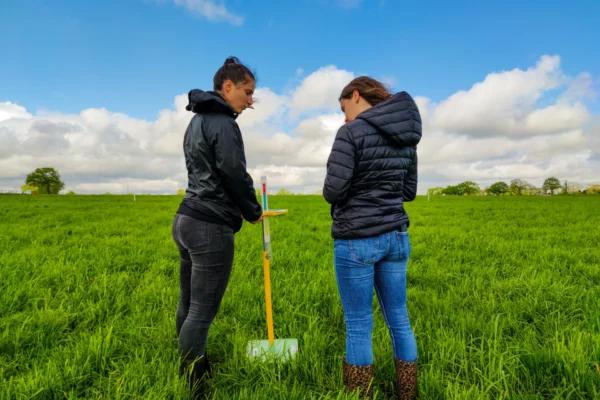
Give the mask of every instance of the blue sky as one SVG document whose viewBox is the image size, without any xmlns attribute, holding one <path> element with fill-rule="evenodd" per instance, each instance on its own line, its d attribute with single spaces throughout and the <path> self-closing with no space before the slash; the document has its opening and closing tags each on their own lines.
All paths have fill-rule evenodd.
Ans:
<svg viewBox="0 0 600 400">
<path fill-rule="evenodd" d="M 56 166 L 71 190 L 83 193 L 125 192 L 172 193 L 187 184 L 180 142 L 191 114 L 185 111 L 185 93 L 192 88 L 211 89 L 213 74 L 227 56 L 235 55 L 257 72 L 258 81 L 256 110 L 247 110 L 238 120 L 243 132 L 249 169 L 255 180 L 267 173 L 274 187 L 313 194 L 320 191 L 326 161 L 335 133 L 343 121 L 336 99 L 341 88 L 355 76 L 366 74 L 381 79 L 395 91 L 407 90 L 417 101 L 424 123 L 424 135 L 419 147 L 421 194 L 429 187 L 451 184 L 470 179 L 484 187 L 498 180 L 524 179 L 538 186 L 549 175 L 584 185 L 600 181 L 600 121 L 600 1 L 472 1 L 306 0 L 276 2 L 233 0 L 172 0 L 70 1 L 5 0 L 0 2 L 0 43 L 3 55 L 0 65 L 0 191 L 17 191 L 28 172 L 39 166 Z"/>
<path fill-rule="evenodd" d="M 100 2 L 8 0 L 0 4 L 0 40 L 5 56 L 0 64 L 0 100 L 12 100 L 31 110 L 45 109 L 75 112 L 88 107 L 102 107 L 145 119 L 154 118 L 159 110 L 170 105 L 174 95 L 195 87 L 209 88 L 215 68 L 230 54 L 237 55 L 257 71 L 260 85 L 282 92 L 293 85 L 299 68 L 306 72 L 331 64 L 344 69 L 391 79 L 396 87 L 440 100 L 484 77 L 488 72 L 532 65 L 542 54 L 559 54 L 563 71 L 574 74 L 583 71 L 600 73 L 600 52 L 597 47 L 600 36 L 600 1 L 506 1 L 490 2 L 342 1 L 315 0 L 270 2 L 229 1 L 224 4 L 231 13 L 244 19 L 242 25 L 210 20 L 170 1 L 134 0 Z"/>
</svg>

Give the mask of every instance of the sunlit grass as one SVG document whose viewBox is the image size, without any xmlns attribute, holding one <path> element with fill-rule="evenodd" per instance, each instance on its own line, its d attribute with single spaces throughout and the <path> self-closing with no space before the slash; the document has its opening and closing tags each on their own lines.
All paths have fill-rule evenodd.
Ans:
<svg viewBox="0 0 600 400">
<path fill-rule="evenodd" d="M 418 199 L 407 206 L 411 219 L 412 256 L 409 271 L 409 308 L 418 343 L 420 360 L 420 396 L 425 399 L 600 399 L 600 197 L 554 197 L 550 198 L 530 197 Z M 178 291 L 178 255 L 170 236 L 171 220 L 181 198 L 173 196 L 137 196 L 137 201 L 125 196 L 0 196 L 0 399 L 64 399 L 87 398 L 120 399 L 179 399 L 188 396 L 184 382 L 179 378 L 174 316 Z M 273 208 L 289 208 L 289 215 L 272 220 L 274 313 L 276 336 L 297 338 L 301 347 L 296 361 L 286 364 L 262 364 L 246 360 L 245 349 L 248 340 L 265 339 L 260 227 L 247 224 L 237 236 L 234 271 L 220 311 L 210 333 L 209 352 L 217 367 L 209 383 L 214 399 L 351 399 L 341 389 L 341 358 L 344 350 L 343 319 L 333 272 L 329 208 L 318 196 L 275 196 L 270 201 Z M 393 394 L 393 360 L 387 332 L 375 301 L 376 319 L 374 334 L 377 398 L 390 398 Z"/>
</svg>

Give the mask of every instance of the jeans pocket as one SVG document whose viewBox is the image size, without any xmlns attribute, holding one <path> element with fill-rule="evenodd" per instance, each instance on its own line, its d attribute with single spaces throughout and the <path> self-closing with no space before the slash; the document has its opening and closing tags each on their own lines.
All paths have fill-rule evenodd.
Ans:
<svg viewBox="0 0 600 400">
<path fill-rule="evenodd" d="M 409 258 L 410 250 L 411 250 L 409 236 L 407 231 L 396 231 L 397 241 L 397 251 L 400 255 L 400 259 L 405 259 Z"/>
<path fill-rule="evenodd" d="M 221 225 L 198 220 L 187 216 L 182 216 L 182 219 L 180 223 L 180 239 L 185 248 L 197 252 L 207 252 L 222 251 L 225 247 L 224 227 Z"/>
<path fill-rule="evenodd" d="M 358 239 L 349 240 L 349 252 L 353 260 L 365 264 L 372 264 L 378 261 L 381 257 L 382 250 L 381 247 L 381 239 L 378 235 L 377 237 Z"/>
</svg>

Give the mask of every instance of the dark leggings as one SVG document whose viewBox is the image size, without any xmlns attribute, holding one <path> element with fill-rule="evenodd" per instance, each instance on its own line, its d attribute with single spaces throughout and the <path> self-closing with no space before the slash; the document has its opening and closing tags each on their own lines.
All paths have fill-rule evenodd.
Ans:
<svg viewBox="0 0 600 400">
<path fill-rule="evenodd" d="M 189 359 L 195 359 L 205 354 L 206 343 L 210 326 L 218 310 L 228 282 L 232 266 L 234 250 L 234 237 L 233 230 L 228 226 L 201 221 L 185 215 L 177 214 L 174 220 L 172 234 L 180 253 L 180 294 L 176 317 L 176 327 L 179 340 L 179 350 L 182 356 Z"/>
</svg>

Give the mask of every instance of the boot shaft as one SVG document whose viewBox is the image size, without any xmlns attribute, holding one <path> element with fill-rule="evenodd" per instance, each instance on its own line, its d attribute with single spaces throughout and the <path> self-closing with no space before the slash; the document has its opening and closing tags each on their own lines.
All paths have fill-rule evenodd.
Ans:
<svg viewBox="0 0 600 400">
<path fill-rule="evenodd" d="M 205 390 L 203 379 L 206 375 L 210 375 L 211 367 L 207 356 L 205 355 L 192 360 L 185 358 L 181 358 L 180 369 L 179 368 L 180 375 L 185 377 L 193 399 L 199 399 L 203 398 Z"/>
<path fill-rule="evenodd" d="M 395 362 L 396 374 L 397 396 L 397 400 L 412 400 L 416 398 L 417 390 L 417 362 L 408 362 L 396 359 Z"/>
<path fill-rule="evenodd" d="M 361 397 L 371 399 L 373 394 L 373 388 L 372 390 L 374 370 L 373 365 L 363 366 L 352 365 L 343 360 L 343 376 L 345 388 L 349 391 L 358 391 L 361 393 Z"/>
</svg>

